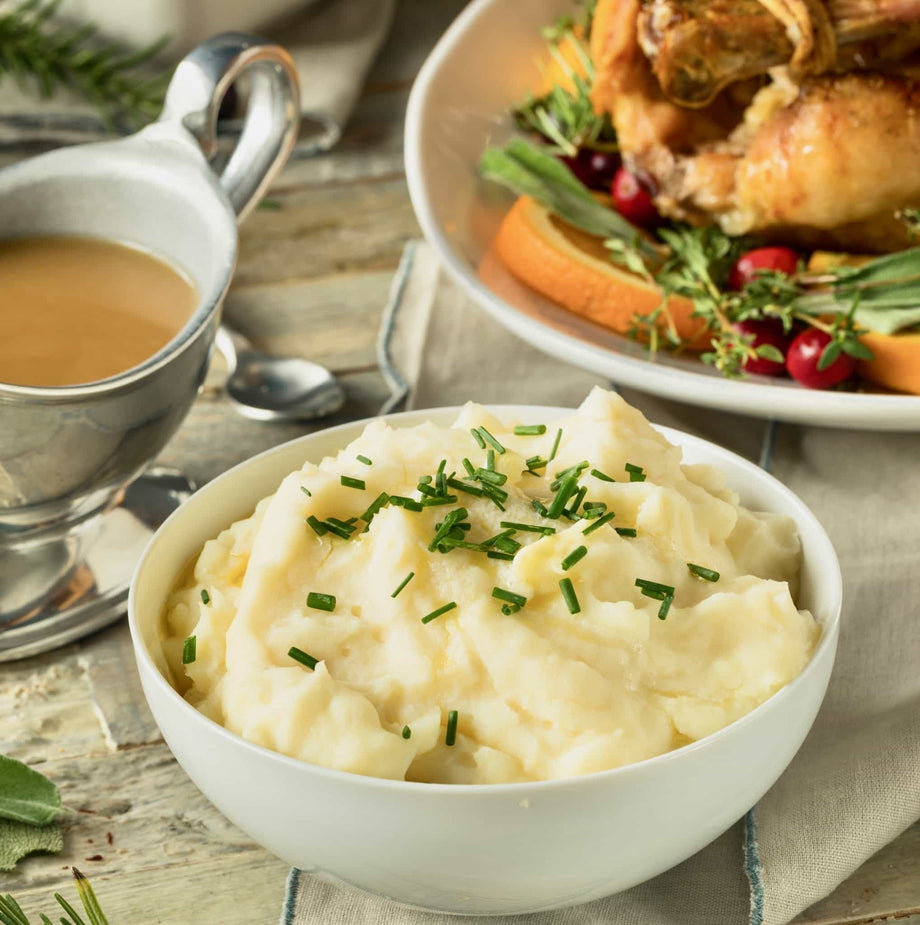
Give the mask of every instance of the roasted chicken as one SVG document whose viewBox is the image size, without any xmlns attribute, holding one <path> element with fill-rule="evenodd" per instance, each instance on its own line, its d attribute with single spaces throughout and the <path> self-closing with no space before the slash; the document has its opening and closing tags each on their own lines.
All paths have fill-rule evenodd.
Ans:
<svg viewBox="0 0 920 925">
<path fill-rule="evenodd" d="M 913 19 L 915 3 L 877 4 L 891 15 L 860 19 L 851 12 L 867 0 L 834 0 L 826 7 L 813 0 L 712 0 L 599 0 L 591 36 L 591 50 L 596 70 L 592 98 L 596 109 L 610 113 L 627 167 L 647 182 L 663 215 L 700 224 L 716 222 L 732 235 L 752 232 L 787 242 L 870 252 L 888 251 L 907 244 L 905 226 L 894 217 L 899 209 L 920 204 L 920 65 L 914 67 L 910 53 L 914 25 L 901 26 L 901 38 L 856 61 L 842 51 L 844 37 L 857 35 L 856 22 L 865 24 L 859 42 Z M 690 18 L 668 26 L 660 11 L 679 7 L 698 16 L 697 35 L 718 36 L 715 46 L 699 41 L 700 73 L 718 74 L 719 92 L 703 106 L 688 107 L 673 100 L 659 78 L 664 48 L 673 49 L 674 29 L 689 28 Z M 646 48 L 653 26 L 658 57 L 652 62 Z M 710 25 L 720 8 L 724 11 L 717 34 Z M 845 22 L 839 36 L 832 26 Z"/>
</svg>

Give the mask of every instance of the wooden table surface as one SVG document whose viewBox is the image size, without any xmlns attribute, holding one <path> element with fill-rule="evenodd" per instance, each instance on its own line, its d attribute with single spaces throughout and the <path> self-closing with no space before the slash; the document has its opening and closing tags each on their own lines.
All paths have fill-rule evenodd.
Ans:
<svg viewBox="0 0 920 925">
<path fill-rule="evenodd" d="M 171 756 L 147 710 L 136 675 L 127 626 L 123 621 L 83 642 L 44 656 L 0 666 L 0 750 L 39 769 L 59 785 L 65 805 L 76 811 L 66 827 L 64 854 L 28 858 L 12 874 L 0 873 L 0 892 L 12 891 L 35 918 L 58 889 L 72 897 L 68 869 L 75 864 L 92 878 L 113 922 L 227 925 L 269 925 L 279 919 L 287 868 L 223 818 L 197 790 Z M 334 153 L 290 164 L 269 194 L 279 207 L 256 211 L 243 227 L 239 268 L 226 305 L 227 316 L 260 347 L 270 351 L 304 355 L 330 366 L 345 383 L 349 403 L 330 424 L 375 414 L 388 392 L 375 363 L 374 345 L 379 317 L 404 243 L 420 233 L 408 198 L 402 160 L 402 123 L 410 84 L 429 48 L 463 4 L 460 0 L 400 0 L 394 31 L 374 69 L 343 141 Z M 200 484 L 255 453 L 308 431 L 305 426 L 260 424 L 238 417 L 221 394 L 223 372 L 217 360 L 204 390 L 181 429 L 161 455 L 161 463 L 181 467 Z M 889 918 L 920 925 L 920 823 L 870 860 L 832 895 L 801 915 L 795 922 L 834 925 L 876 922 Z"/>
</svg>

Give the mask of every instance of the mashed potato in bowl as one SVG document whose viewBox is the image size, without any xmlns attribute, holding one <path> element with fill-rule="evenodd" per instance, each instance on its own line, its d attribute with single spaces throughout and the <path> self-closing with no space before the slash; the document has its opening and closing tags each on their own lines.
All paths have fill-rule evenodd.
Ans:
<svg viewBox="0 0 920 925">
<path fill-rule="evenodd" d="M 336 455 L 292 473 L 252 515 L 206 543 L 187 581 L 169 597 L 164 618 L 164 646 L 177 687 L 198 710 L 247 740 L 315 764 L 371 776 L 448 783 L 488 783 L 540 780 L 580 775 L 646 759 L 706 736 L 752 710 L 802 672 L 821 634 L 817 622 L 793 603 L 801 548 L 791 519 L 746 511 L 714 468 L 681 465 L 681 453 L 618 396 L 596 389 L 575 413 L 557 421 L 498 421 L 480 406 L 467 405 L 452 429 L 426 424 L 398 430 L 378 421 Z"/>
</svg>

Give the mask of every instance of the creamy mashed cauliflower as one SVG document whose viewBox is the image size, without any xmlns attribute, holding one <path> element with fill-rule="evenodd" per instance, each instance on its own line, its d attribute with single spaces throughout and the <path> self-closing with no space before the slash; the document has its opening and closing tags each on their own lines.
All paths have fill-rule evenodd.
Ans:
<svg viewBox="0 0 920 925">
<path fill-rule="evenodd" d="M 206 543 L 186 583 L 170 597 L 164 617 L 164 645 L 176 686 L 198 710 L 250 741 L 315 764 L 365 775 L 430 782 L 483 783 L 540 780 L 586 774 L 655 756 L 710 734 L 752 710 L 802 672 L 821 630 L 792 600 L 801 556 L 799 538 L 789 518 L 747 511 L 714 468 L 681 464 L 681 453 L 617 395 L 595 389 L 573 415 L 558 421 L 501 422 L 477 405 L 466 405 L 452 429 L 428 423 L 399 430 L 377 421 L 339 454 L 293 473 L 247 518 Z M 514 424 L 547 425 L 544 434 L 514 434 Z"/>
</svg>

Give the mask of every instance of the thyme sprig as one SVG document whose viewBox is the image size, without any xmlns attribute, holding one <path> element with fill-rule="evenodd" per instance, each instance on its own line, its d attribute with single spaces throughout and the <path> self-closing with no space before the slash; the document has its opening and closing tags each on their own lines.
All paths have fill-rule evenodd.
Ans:
<svg viewBox="0 0 920 925">
<path fill-rule="evenodd" d="M 137 71 L 159 53 L 169 40 L 165 37 L 137 51 L 129 52 L 111 43 L 99 41 L 95 27 L 88 25 L 77 26 L 61 24 L 53 19 L 62 0 L 27 0 L 0 17 L 0 76 L 11 76 L 23 89 L 36 89 L 42 98 L 50 98 L 60 87 L 68 87 L 77 91 L 100 112 L 107 125 L 112 126 L 119 122 L 134 126 L 153 119 L 161 109 L 169 74 L 163 71 L 152 76 Z"/>
</svg>

